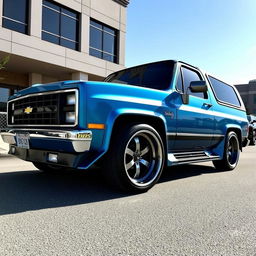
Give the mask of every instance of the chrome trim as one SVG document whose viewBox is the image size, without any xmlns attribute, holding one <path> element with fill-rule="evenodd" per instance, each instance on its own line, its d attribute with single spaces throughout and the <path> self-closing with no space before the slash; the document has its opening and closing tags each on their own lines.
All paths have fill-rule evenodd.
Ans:
<svg viewBox="0 0 256 256">
<path fill-rule="evenodd" d="M 192 137 L 196 137 L 200 136 L 201 137 L 224 137 L 224 135 L 220 134 L 207 134 L 191 133 L 167 133 L 167 136 L 183 136 Z"/>
<path fill-rule="evenodd" d="M 48 130 L 40 129 L 42 130 L 24 129 L 15 129 L 4 132 L 1 132 L 0 135 L 1 135 L 4 142 L 12 145 L 16 145 L 16 141 L 15 138 L 17 133 L 28 133 L 30 137 L 30 139 L 50 139 L 54 142 L 58 143 L 59 140 L 64 140 L 69 141 L 72 145 L 74 150 L 79 153 L 89 150 L 91 145 L 92 137 L 92 132 L 89 130 L 82 130 L 66 131 L 52 130 Z M 82 138 L 79 138 L 79 134 L 86 134 L 86 136 Z"/>
<path fill-rule="evenodd" d="M 8 101 L 7 114 L 7 123 L 8 127 L 32 127 L 30 126 L 37 127 L 74 127 L 78 125 L 78 116 L 79 102 L 79 98 L 78 89 L 68 89 L 66 90 L 50 91 L 38 93 L 33 93 L 23 96 L 16 98 L 12 100 Z M 73 92 L 73 91 L 75 92 L 76 100 L 76 104 L 75 108 L 76 114 L 76 119 L 75 124 L 69 125 L 30 125 L 32 124 L 24 125 L 15 125 L 9 124 L 9 104 L 15 101 L 33 96 L 38 96 L 45 95 L 62 93 Z"/>
<path fill-rule="evenodd" d="M 177 165 L 191 163 L 205 162 L 214 160 L 218 160 L 222 158 L 219 156 L 214 156 L 209 154 L 211 153 L 204 151 L 205 155 L 206 156 L 195 156 L 197 155 L 190 157 L 186 157 L 177 159 L 175 156 L 175 153 L 168 153 L 168 159 L 169 165 Z M 184 156 L 185 155 L 192 152 L 183 152 Z"/>
</svg>

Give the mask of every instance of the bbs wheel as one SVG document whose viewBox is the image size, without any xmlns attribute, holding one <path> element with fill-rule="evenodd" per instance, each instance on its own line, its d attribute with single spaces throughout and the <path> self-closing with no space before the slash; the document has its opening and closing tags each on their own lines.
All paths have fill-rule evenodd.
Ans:
<svg viewBox="0 0 256 256">
<path fill-rule="evenodd" d="M 144 192 L 151 188 L 158 180 L 162 172 L 165 160 L 165 151 L 161 137 L 154 128 L 146 124 L 139 124 L 137 125 L 130 126 L 120 132 L 111 144 L 110 152 L 107 159 L 108 159 L 109 177 L 113 183 L 123 190 L 127 190 L 135 192 Z"/>
<path fill-rule="evenodd" d="M 240 153 L 239 142 L 237 135 L 235 132 L 232 131 L 227 134 L 224 147 L 224 152 L 223 159 L 221 160 L 217 160 L 213 161 L 213 163 L 216 168 L 217 169 L 225 171 L 232 170 L 236 167 L 238 162 Z"/>
</svg>

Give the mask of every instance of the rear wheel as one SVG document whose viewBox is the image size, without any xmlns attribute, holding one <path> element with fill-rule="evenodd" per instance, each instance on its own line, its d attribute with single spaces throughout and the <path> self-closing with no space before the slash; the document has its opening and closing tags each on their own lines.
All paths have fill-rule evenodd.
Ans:
<svg viewBox="0 0 256 256">
<path fill-rule="evenodd" d="M 230 132 L 229 132 L 226 138 L 224 148 L 224 152 L 223 159 L 221 160 L 217 160 L 213 161 L 213 163 L 216 169 L 223 170 L 233 170 L 237 165 L 239 158 L 240 154 L 239 141 L 236 133 L 232 131 Z"/>
<path fill-rule="evenodd" d="M 136 192 L 144 192 L 153 187 L 161 175 L 165 159 L 165 151 L 161 137 L 154 128 L 146 124 L 139 124 L 130 126 L 120 132 L 119 133 L 111 144 L 110 150 L 107 158 L 108 166 L 108 178 L 116 185 L 123 190 L 126 190 Z"/>
</svg>

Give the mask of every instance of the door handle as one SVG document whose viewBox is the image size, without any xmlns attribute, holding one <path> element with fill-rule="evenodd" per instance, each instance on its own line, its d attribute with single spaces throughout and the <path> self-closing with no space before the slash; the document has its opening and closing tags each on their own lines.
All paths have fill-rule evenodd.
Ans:
<svg viewBox="0 0 256 256">
<path fill-rule="evenodd" d="M 203 103 L 203 107 L 204 106 L 209 108 L 212 107 L 212 104 L 208 103 Z"/>
</svg>

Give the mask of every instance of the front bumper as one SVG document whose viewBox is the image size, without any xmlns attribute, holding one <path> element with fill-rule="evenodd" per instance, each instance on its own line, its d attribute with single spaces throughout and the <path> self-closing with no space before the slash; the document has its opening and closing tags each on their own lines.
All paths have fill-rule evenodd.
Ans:
<svg viewBox="0 0 256 256">
<path fill-rule="evenodd" d="M 31 149 L 42 149 L 58 151 L 63 152 L 77 153 L 81 153 L 89 150 L 91 145 L 92 137 L 92 132 L 88 130 L 67 131 L 57 130 L 50 130 L 40 129 L 36 130 L 32 129 L 14 129 L 12 130 L 2 131 L 1 134 L 3 141 L 13 146 L 17 146 L 17 140 L 16 138 L 17 134 L 29 134 L 29 143 Z"/>
</svg>

